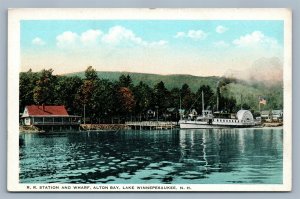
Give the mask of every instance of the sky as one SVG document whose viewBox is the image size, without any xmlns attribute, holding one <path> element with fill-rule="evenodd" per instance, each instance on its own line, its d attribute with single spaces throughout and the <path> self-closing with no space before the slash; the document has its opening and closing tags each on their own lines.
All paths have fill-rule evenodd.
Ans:
<svg viewBox="0 0 300 199">
<path fill-rule="evenodd" d="M 98 71 L 120 71 L 161 74 L 187 74 L 199 76 L 221 76 L 231 74 L 245 75 L 262 70 L 262 72 L 269 72 L 281 75 L 283 58 L 283 21 L 273 20 L 182 20 L 22 20 L 21 25 L 21 71 L 28 71 L 31 67 L 33 71 L 52 68 L 55 74 L 62 74 L 83 71 L 89 66 L 93 66 Z"/>
</svg>

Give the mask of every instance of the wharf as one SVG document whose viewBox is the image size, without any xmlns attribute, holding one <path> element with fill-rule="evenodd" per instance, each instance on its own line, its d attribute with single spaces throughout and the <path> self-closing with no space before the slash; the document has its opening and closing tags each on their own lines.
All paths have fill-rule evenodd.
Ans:
<svg viewBox="0 0 300 199">
<path fill-rule="evenodd" d="M 161 121 L 137 121 L 135 122 L 125 122 L 125 124 L 133 129 L 137 130 L 140 129 L 172 129 L 176 127 L 177 126 L 177 122 Z"/>
</svg>

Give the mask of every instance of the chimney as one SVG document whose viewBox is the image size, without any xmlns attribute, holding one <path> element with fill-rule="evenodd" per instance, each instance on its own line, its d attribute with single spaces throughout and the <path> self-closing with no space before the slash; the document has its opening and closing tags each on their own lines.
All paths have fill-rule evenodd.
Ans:
<svg viewBox="0 0 300 199">
<path fill-rule="evenodd" d="M 45 111 L 45 106 L 46 105 L 42 104 L 43 111 Z"/>
</svg>

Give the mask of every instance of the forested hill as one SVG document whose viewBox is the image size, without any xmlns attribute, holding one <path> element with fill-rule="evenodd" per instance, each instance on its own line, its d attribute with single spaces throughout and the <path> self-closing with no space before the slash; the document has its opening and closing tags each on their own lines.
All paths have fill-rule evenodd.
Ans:
<svg viewBox="0 0 300 199">
<path fill-rule="evenodd" d="M 258 99 L 260 96 L 267 99 L 267 104 L 263 109 L 283 109 L 283 89 L 282 82 L 276 83 L 269 85 L 265 82 L 259 82 L 255 81 L 249 82 L 241 80 L 236 79 L 233 81 L 228 81 L 228 78 L 221 77 L 215 76 L 209 76 L 205 77 L 181 74 L 175 75 L 163 75 L 153 74 L 139 73 L 121 72 L 117 72 L 97 71 L 98 77 L 102 79 L 106 79 L 110 81 L 118 81 L 121 75 L 130 76 L 134 85 L 138 85 L 141 80 L 152 88 L 161 81 L 163 82 L 166 88 L 170 90 L 174 88 L 181 88 L 183 84 L 188 84 L 192 92 L 196 92 L 202 85 L 207 85 L 213 90 L 214 94 L 217 90 L 218 85 L 221 86 L 222 95 L 236 100 L 237 104 L 241 103 L 241 95 L 242 97 L 242 101 L 247 104 L 253 109 L 258 109 Z M 85 75 L 85 72 L 78 72 L 76 73 L 64 74 L 67 76 L 78 76 L 84 79 Z"/>
<path fill-rule="evenodd" d="M 218 81 L 223 78 L 215 76 L 202 77 L 189 75 L 165 75 L 151 74 L 141 73 L 119 72 L 101 72 L 97 71 L 97 74 L 99 78 L 103 79 L 107 79 L 111 81 L 118 81 L 120 76 L 123 75 L 130 75 L 133 84 L 136 85 L 141 81 L 142 81 L 152 87 L 161 81 L 163 81 L 167 89 L 178 88 L 182 88 L 180 87 L 184 84 L 188 84 L 193 92 L 197 91 L 201 85 L 208 85 L 214 90 L 216 89 Z M 85 74 L 85 72 L 76 72 L 78 73 L 74 73 L 66 74 L 66 76 L 78 76 L 82 78 L 84 78 Z"/>
</svg>

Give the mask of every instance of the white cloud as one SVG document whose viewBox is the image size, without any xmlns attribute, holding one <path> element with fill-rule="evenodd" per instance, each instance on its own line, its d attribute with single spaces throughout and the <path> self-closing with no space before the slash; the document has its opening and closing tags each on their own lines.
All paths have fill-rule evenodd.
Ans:
<svg viewBox="0 0 300 199">
<path fill-rule="evenodd" d="M 190 38 L 196 40 L 202 40 L 206 38 L 208 34 L 201 30 L 190 30 L 187 32 L 177 32 L 175 36 L 173 37 L 178 38 Z"/>
<path fill-rule="evenodd" d="M 141 38 L 136 36 L 132 31 L 121 26 L 115 26 L 111 28 L 110 28 L 108 32 L 108 33 L 103 36 L 102 41 L 103 41 L 110 44 L 117 44 L 123 41 L 130 41 L 137 44 L 141 44 L 143 41 Z"/>
<path fill-rule="evenodd" d="M 199 39 L 205 39 L 207 37 L 207 33 L 203 32 L 205 31 L 199 30 L 194 31 L 196 30 L 190 30 L 188 33 L 188 37 L 190 37 L 190 38 L 198 40 Z"/>
<path fill-rule="evenodd" d="M 220 41 L 218 41 L 213 43 L 215 47 L 223 47 L 221 48 L 229 47 L 229 44 L 226 42 L 222 40 Z"/>
<path fill-rule="evenodd" d="M 145 46 L 151 47 L 156 46 L 163 46 L 167 44 L 167 41 L 163 40 L 151 42 L 143 40 L 142 38 L 137 36 L 133 31 L 122 26 L 115 26 L 111 28 L 110 28 L 107 34 L 103 35 L 102 40 L 103 42 L 108 44 L 117 45 L 123 43 L 128 43 Z"/>
<path fill-rule="evenodd" d="M 65 31 L 67 32 L 64 32 L 56 37 L 56 45 L 61 48 L 68 47 L 66 46 L 71 46 L 75 45 L 79 37 L 80 36 L 76 33 L 69 31 Z"/>
<path fill-rule="evenodd" d="M 275 39 L 271 37 L 269 37 L 265 35 L 260 31 L 255 31 L 250 34 L 245 35 L 240 37 L 240 38 L 233 40 L 233 44 L 234 44 L 241 47 L 244 46 L 256 46 L 271 47 L 271 48 L 279 46 L 278 45 L 278 41 Z"/>
<path fill-rule="evenodd" d="M 169 43 L 167 41 L 163 40 L 158 40 L 160 41 L 150 42 L 148 44 L 148 41 L 146 45 L 150 47 L 163 46 L 165 46 Z"/>
<path fill-rule="evenodd" d="M 177 34 L 173 37 L 177 38 L 184 37 L 187 35 L 183 32 L 177 32 Z"/>
<path fill-rule="evenodd" d="M 45 41 L 44 42 L 41 38 L 37 37 L 32 40 L 32 44 L 40 46 L 42 46 L 46 44 Z"/>
<path fill-rule="evenodd" d="M 227 31 L 228 29 L 228 28 L 221 25 L 220 25 L 216 27 L 216 32 L 220 34 L 221 34 Z"/>
<path fill-rule="evenodd" d="M 103 33 L 99 30 L 95 30 L 91 29 L 86 31 L 81 34 L 80 39 L 83 44 L 91 44 L 97 42 L 97 41 Z"/>
<path fill-rule="evenodd" d="M 59 48 L 63 48 L 70 47 L 72 48 L 81 45 L 91 45 L 95 46 L 101 42 L 111 46 L 118 45 L 132 45 L 148 47 L 157 47 L 166 46 L 168 42 L 164 40 L 154 41 L 148 41 L 144 40 L 136 35 L 133 31 L 122 26 L 114 26 L 109 29 L 107 33 L 103 33 L 101 30 L 97 30 L 91 29 L 84 32 L 80 34 L 80 35 L 74 32 L 68 31 L 64 32 L 56 37 L 57 43 L 56 43 Z"/>
</svg>

